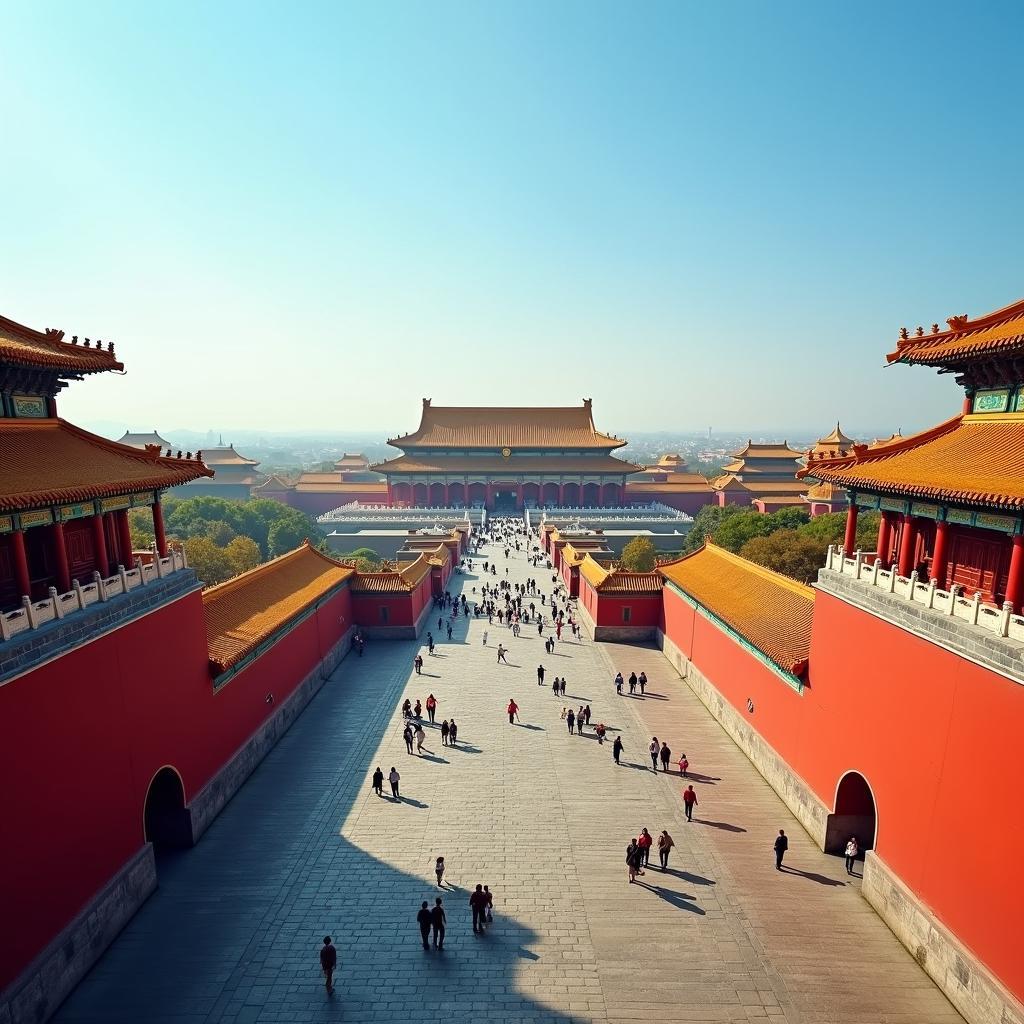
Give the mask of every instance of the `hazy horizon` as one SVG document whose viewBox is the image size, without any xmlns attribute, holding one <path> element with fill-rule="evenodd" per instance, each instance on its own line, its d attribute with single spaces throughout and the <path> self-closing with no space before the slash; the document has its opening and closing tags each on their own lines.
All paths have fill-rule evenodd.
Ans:
<svg viewBox="0 0 1024 1024">
<path fill-rule="evenodd" d="M 901 328 L 984 313 L 1020 298 L 1021 197 L 1012 123 L 1022 89 L 1015 73 L 1020 6 L 1000 2 L 969 9 L 928 3 L 841 5 L 695 5 L 655 2 L 640 9 L 581 3 L 336 5 L 316 2 L 258 9 L 235 2 L 134 7 L 64 3 L 13 6 L 5 14 L 4 124 L 12 157 L 0 166 L 7 243 L 0 257 L 0 313 L 30 326 L 114 341 L 128 372 L 76 383 L 59 398 L 63 415 L 77 423 L 109 419 L 143 431 L 167 423 L 204 422 L 228 433 L 265 421 L 299 431 L 334 430 L 339 419 L 387 438 L 416 428 L 423 394 L 444 405 L 565 405 L 593 396 L 597 425 L 610 432 L 695 429 L 733 422 L 780 436 L 850 423 L 918 431 L 958 411 L 956 384 L 930 370 L 883 367 Z M 938 59 L 942 74 L 907 74 L 921 59 Z M 934 56 L 983 52 L 984 63 Z"/>
</svg>

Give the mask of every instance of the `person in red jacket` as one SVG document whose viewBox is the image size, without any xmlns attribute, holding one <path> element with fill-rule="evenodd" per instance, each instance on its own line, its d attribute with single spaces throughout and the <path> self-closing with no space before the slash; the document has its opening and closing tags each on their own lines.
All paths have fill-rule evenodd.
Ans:
<svg viewBox="0 0 1024 1024">
<path fill-rule="evenodd" d="M 683 793 L 683 798 L 685 807 L 686 817 L 688 821 L 692 821 L 692 815 L 694 806 L 698 803 L 696 794 L 691 784 Z"/>
<path fill-rule="evenodd" d="M 645 867 L 649 865 L 649 856 L 651 847 L 653 844 L 653 838 L 650 834 L 647 828 L 643 828 L 640 835 L 637 838 L 637 844 L 641 852 L 641 866 Z"/>
<path fill-rule="evenodd" d="M 514 724 L 515 716 L 518 711 L 518 706 L 511 697 L 507 707 L 507 711 L 510 724 Z"/>
</svg>

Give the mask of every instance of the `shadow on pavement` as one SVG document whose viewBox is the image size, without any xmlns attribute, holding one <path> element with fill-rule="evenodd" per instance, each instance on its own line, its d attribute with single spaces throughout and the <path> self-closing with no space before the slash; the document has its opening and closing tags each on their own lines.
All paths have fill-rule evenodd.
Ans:
<svg viewBox="0 0 1024 1024">
<path fill-rule="evenodd" d="M 725 831 L 736 833 L 744 833 L 748 830 L 739 826 L 724 822 L 718 822 L 705 819 L 693 818 L 694 823 L 702 824 Z"/>
<path fill-rule="evenodd" d="M 842 887 L 847 885 L 846 882 L 828 877 L 815 872 L 808 872 L 788 866 L 784 864 L 781 868 L 781 872 L 800 876 L 823 885 L 834 887 Z"/>
</svg>

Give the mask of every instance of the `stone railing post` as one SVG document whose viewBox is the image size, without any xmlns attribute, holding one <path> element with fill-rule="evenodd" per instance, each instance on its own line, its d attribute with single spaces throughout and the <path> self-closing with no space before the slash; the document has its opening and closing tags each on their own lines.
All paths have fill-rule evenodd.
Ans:
<svg viewBox="0 0 1024 1024">
<path fill-rule="evenodd" d="M 890 568 L 888 583 L 888 591 L 890 594 L 894 593 L 897 576 L 897 571 L 895 565 Z"/>
<path fill-rule="evenodd" d="M 103 578 L 98 571 L 94 571 L 93 578 L 95 584 L 97 588 L 98 600 L 104 603 L 107 599 L 105 584 Z"/>
<path fill-rule="evenodd" d="M 863 552 L 859 549 L 854 552 L 854 567 L 853 574 L 855 579 L 859 580 L 861 577 L 861 569 L 863 561 Z"/>
<path fill-rule="evenodd" d="M 937 587 L 937 580 L 933 578 L 929 580 L 927 594 L 927 606 L 930 610 L 933 608 L 936 589 Z"/>
<path fill-rule="evenodd" d="M 878 587 L 878 577 L 881 566 L 881 560 L 876 558 L 871 567 L 871 577 L 870 582 L 873 587 Z"/>
<path fill-rule="evenodd" d="M 61 603 L 58 599 L 58 594 L 56 588 L 52 586 L 48 588 L 49 599 L 53 605 L 54 613 L 56 619 L 62 619 L 64 616 Z"/>
<path fill-rule="evenodd" d="M 955 614 L 955 607 L 959 594 L 959 585 L 953 583 L 949 588 L 950 599 L 947 611 L 947 614 L 951 616 Z"/>
<path fill-rule="evenodd" d="M 999 636 L 1004 637 L 1008 637 L 1010 618 L 1013 610 L 1011 602 L 1004 602 L 1002 606 L 999 621 Z"/>
<path fill-rule="evenodd" d="M 909 580 L 909 585 L 908 600 L 912 602 L 915 600 L 915 591 L 918 580 L 918 574 L 917 570 L 913 570 L 910 575 Z"/>
<path fill-rule="evenodd" d="M 975 592 L 972 603 L 971 614 L 970 620 L 973 625 L 977 625 L 979 617 L 981 598 L 980 592 Z"/>
<path fill-rule="evenodd" d="M 37 628 L 37 622 L 31 598 L 27 595 L 22 596 L 22 605 L 25 611 L 28 622 L 31 629 Z"/>
<path fill-rule="evenodd" d="M 85 609 L 86 605 L 85 599 L 82 587 L 79 580 L 76 578 L 73 582 L 74 590 L 76 594 L 79 610 Z"/>
<path fill-rule="evenodd" d="M 118 569 L 118 573 L 120 577 L 124 594 L 127 593 L 129 588 L 128 586 L 127 571 L 123 564 L 119 564 Z"/>
</svg>

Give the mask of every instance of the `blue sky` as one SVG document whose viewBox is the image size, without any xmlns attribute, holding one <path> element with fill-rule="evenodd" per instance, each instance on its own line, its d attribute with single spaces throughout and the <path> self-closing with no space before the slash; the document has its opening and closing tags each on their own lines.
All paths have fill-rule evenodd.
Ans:
<svg viewBox="0 0 1024 1024">
<path fill-rule="evenodd" d="M 315 428 L 413 430 L 423 395 L 440 404 L 573 404 L 590 395 L 603 430 L 731 428 L 782 434 L 832 424 L 906 430 L 934 423 L 959 407 L 956 385 L 928 370 L 882 366 L 900 327 L 986 312 L 1022 297 L 1020 5 L 927 3 L 469 4 L 16 4 L 1 14 L 0 99 L 6 153 L 0 164 L 5 242 L 0 259 L 0 312 L 30 325 L 115 340 L 129 375 L 73 385 L 61 413 L 77 421 L 113 420 L 133 429 Z"/>
</svg>

